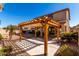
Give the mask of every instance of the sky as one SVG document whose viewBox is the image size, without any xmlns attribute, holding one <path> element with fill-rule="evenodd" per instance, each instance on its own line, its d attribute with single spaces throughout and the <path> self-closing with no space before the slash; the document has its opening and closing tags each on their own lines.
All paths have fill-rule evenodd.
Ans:
<svg viewBox="0 0 79 59">
<path fill-rule="evenodd" d="M 11 24 L 16 25 L 20 24 L 19 23 L 31 20 L 34 18 L 44 15 L 52 13 L 63 9 L 68 8 L 70 9 L 70 21 L 69 22 L 71 27 L 76 25 L 79 24 L 79 4 L 75 3 L 77 4 L 70 3 L 72 4 L 64 3 L 66 4 L 62 3 L 7 3 L 3 5 L 5 6 L 4 7 L 2 11 L 1 13 L 0 11 L 0 19 L 1 23 L 0 21 L 0 27 L 6 27 L 6 26 Z"/>
</svg>

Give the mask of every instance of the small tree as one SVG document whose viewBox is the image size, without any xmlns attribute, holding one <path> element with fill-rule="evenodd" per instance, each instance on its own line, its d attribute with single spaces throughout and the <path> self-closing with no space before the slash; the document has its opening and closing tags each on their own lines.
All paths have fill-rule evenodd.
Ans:
<svg viewBox="0 0 79 59">
<path fill-rule="evenodd" d="M 6 32 L 9 31 L 9 38 L 11 41 L 12 37 L 12 36 L 14 32 L 14 31 L 16 28 L 17 27 L 13 25 L 9 25 L 8 27 L 7 25 Z"/>
</svg>

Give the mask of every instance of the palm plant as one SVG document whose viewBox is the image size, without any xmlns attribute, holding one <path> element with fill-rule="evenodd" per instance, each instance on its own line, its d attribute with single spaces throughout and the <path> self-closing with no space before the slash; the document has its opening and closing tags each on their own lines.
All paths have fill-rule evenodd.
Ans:
<svg viewBox="0 0 79 59">
<path fill-rule="evenodd" d="M 11 41 L 12 37 L 12 36 L 14 32 L 14 31 L 16 28 L 17 27 L 13 25 L 9 25 L 8 27 L 7 25 L 6 32 L 9 31 L 9 38 Z"/>
</svg>

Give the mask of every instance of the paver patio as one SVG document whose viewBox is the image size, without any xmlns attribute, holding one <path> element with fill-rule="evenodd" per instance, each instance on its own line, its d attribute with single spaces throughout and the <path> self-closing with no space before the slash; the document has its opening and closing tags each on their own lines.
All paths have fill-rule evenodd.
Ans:
<svg viewBox="0 0 79 59">
<path fill-rule="evenodd" d="M 18 40 L 19 36 L 13 35 L 12 40 L 7 40 L 9 39 L 5 40 L 4 39 L 4 44 L 7 46 L 11 45 L 13 49 L 11 53 L 9 53 L 13 56 L 31 56 L 29 55 L 34 56 L 39 56 L 42 55 L 40 56 L 44 55 L 44 42 L 43 41 L 39 41 L 40 38 L 35 38 L 37 39 L 33 38 L 28 38 L 30 39 L 26 38 L 25 39 L 20 41 Z M 53 43 L 55 42 L 51 40 L 49 41 L 48 42 L 48 54 L 49 56 L 53 56 L 56 52 L 60 46 L 58 43 Z"/>
<path fill-rule="evenodd" d="M 12 46 L 12 52 L 10 53 L 12 57 L 13 56 L 29 56 L 29 54 L 24 50 L 19 47 L 15 44 L 16 40 L 5 40 L 4 42 L 6 47 L 7 46 Z"/>
<path fill-rule="evenodd" d="M 16 45 L 17 45 L 21 48 L 26 50 L 28 54 L 33 55 L 31 56 L 36 55 L 34 56 L 38 55 L 36 56 L 43 55 L 44 55 L 44 42 L 42 42 L 37 40 L 29 39 L 25 39 L 27 40 L 23 40 L 20 42 L 18 42 L 18 45 L 16 41 Z M 48 41 L 48 56 L 53 56 L 56 52 L 60 46 L 61 45 L 53 44 L 53 41 Z"/>
</svg>

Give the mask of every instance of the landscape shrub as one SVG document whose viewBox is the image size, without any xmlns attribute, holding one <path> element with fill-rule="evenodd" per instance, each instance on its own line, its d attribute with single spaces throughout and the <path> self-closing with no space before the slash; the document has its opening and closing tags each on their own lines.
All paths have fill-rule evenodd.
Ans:
<svg viewBox="0 0 79 59">
<path fill-rule="evenodd" d="M 78 50 L 76 50 L 77 47 L 72 46 L 74 47 L 72 47 L 66 44 L 63 44 L 58 50 L 55 54 L 55 56 L 79 56 L 79 54 Z"/>
<path fill-rule="evenodd" d="M 73 40 L 74 42 L 76 40 L 78 43 L 78 33 L 76 32 L 70 32 L 66 33 L 67 32 L 61 34 L 61 40 L 63 40 L 64 42 L 64 40 L 69 42 Z"/>
<path fill-rule="evenodd" d="M 12 52 L 12 47 L 10 46 L 5 46 L 1 48 L 0 51 L 0 56 L 3 56 L 10 55 L 11 50 Z"/>
</svg>

